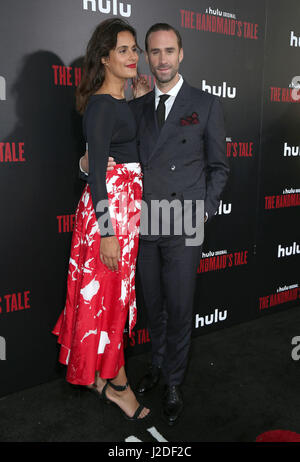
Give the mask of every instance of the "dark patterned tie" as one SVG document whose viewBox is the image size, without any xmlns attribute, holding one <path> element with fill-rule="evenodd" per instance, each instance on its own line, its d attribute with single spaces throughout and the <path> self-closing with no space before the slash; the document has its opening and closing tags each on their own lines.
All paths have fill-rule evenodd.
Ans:
<svg viewBox="0 0 300 462">
<path fill-rule="evenodd" d="M 165 95 L 160 95 L 160 100 L 158 106 L 156 110 L 157 118 L 159 129 L 161 129 L 165 121 L 165 102 L 169 97 L 171 95 L 163 94 Z"/>
</svg>

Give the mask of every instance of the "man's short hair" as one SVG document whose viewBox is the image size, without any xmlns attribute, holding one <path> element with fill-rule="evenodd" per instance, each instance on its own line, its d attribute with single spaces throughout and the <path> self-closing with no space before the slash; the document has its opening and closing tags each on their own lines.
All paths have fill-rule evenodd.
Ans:
<svg viewBox="0 0 300 462">
<path fill-rule="evenodd" d="M 152 32 L 163 31 L 172 31 L 176 34 L 179 48 L 180 50 L 182 47 L 182 38 L 178 30 L 176 29 L 172 26 L 166 23 L 156 23 L 150 27 L 146 34 L 145 41 L 145 48 L 147 52 L 148 50 L 148 40 L 149 36 Z"/>
</svg>

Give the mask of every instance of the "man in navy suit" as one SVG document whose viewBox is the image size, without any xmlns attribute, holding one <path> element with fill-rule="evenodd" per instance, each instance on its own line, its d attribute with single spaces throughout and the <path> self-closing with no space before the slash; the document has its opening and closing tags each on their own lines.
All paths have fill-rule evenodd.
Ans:
<svg viewBox="0 0 300 462">
<path fill-rule="evenodd" d="M 157 81 L 153 90 L 140 98 L 132 100 L 130 104 L 138 124 L 138 142 L 143 174 L 143 202 L 142 219 L 148 226 L 141 230 L 137 266 L 146 308 L 152 351 L 152 363 L 146 374 L 141 380 L 136 391 L 142 394 L 155 387 L 162 373 L 165 385 L 163 400 L 163 414 L 169 425 L 174 425 L 183 409 L 183 400 L 180 386 L 183 381 L 187 365 L 192 332 L 193 304 L 197 271 L 202 251 L 202 242 L 194 233 L 194 242 L 188 246 L 187 234 L 183 228 L 181 233 L 175 231 L 176 211 L 171 220 L 169 235 L 163 233 L 161 215 L 153 213 L 153 204 L 162 201 L 192 204 L 191 218 L 197 223 L 197 201 L 202 204 L 202 227 L 213 218 L 219 206 L 220 197 L 227 181 L 229 170 L 225 150 L 225 131 L 223 114 L 219 98 L 189 85 L 178 72 L 183 56 L 182 42 L 179 32 L 168 24 L 156 24 L 148 30 L 145 40 L 146 56 L 151 70 Z"/>
</svg>

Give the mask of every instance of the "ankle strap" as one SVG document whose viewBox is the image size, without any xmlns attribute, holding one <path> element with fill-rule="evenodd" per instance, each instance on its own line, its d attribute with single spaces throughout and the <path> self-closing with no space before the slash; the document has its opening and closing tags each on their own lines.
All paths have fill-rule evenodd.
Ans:
<svg viewBox="0 0 300 462">
<path fill-rule="evenodd" d="M 117 391 L 122 391 L 126 390 L 129 384 L 128 385 L 128 381 L 124 386 L 118 385 L 116 385 L 111 382 L 112 379 L 108 379 L 107 381 L 111 387 Z"/>
</svg>

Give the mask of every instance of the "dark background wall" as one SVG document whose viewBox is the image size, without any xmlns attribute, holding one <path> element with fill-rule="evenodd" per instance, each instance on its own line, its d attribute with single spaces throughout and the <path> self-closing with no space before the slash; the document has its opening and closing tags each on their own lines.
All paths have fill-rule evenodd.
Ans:
<svg viewBox="0 0 300 462">
<path fill-rule="evenodd" d="M 207 0 L 110 0 L 89 1 L 79 0 L 30 0 L 26 2 L 12 0 L 1 4 L 0 27 L 1 56 L 0 79 L 0 181 L 1 188 L 0 275 L 0 396 L 56 378 L 61 371 L 57 363 L 57 344 L 51 330 L 64 306 L 69 253 L 76 206 L 84 185 L 78 178 L 78 161 L 84 150 L 80 118 L 74 109 L 74 91 L 80 79 L 80 67 L 87 43 L 96 25 L 104 19 L 118 15 L 125 18 L 137 29 L 139 43 L 143 48 L 145 32 L 154 22 L 167 22 L 178 28 L 182 35 L 185 54 L 180 72 L 191 85 L 221 96 L 226 121 L 227 151 L 231 169 L 230 176 L 217 216 L 207 228 L 202 259 L 199 263 L 195 307 L 194 336 L 200 335 L 299 305 L 299 266 L 300 244 L 299 228 L 300 178 L 299 126 L 300 104 L 290 96 L 292 79 L 299 74 L 300 42 L 300 6 L 297 0 L 278 1 L 256 0 L 248 1 L 220 0 L 212 6 Z M 143 298 L 137 281 L 139 315 L 134 337 L 126 346 L 128 356 L 149 350 L 150 346 L 143 309 Z M 138 69 L 154 84 L 143 56 Z M 126 93 L 130 98 L 130 85 Z"/>
</svg>

